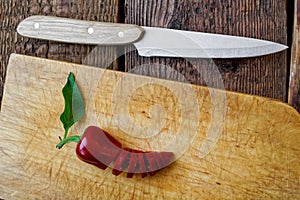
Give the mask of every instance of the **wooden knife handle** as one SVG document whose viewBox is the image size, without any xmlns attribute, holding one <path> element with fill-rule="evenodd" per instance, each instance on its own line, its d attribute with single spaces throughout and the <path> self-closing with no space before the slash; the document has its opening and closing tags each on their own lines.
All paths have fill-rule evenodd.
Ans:
<svg viewBox="0 0 300 200">
<path fill-rule="evenodd" d="M 66 18 L 53 17 L 47 16 L 32 16 L 27 18 L 20 23 L 17 29 L 18 33 L 23 36 L 40 39 L 63 42 L 70 43 L 90 44 L 95 45 L 123 45 L 133 43 L 138 40 L 143 36 L 144 30 L 140 27 L 136 25 L 128 24 L 111 23 L 88 21 L 78 20 Z"/>
</svg>

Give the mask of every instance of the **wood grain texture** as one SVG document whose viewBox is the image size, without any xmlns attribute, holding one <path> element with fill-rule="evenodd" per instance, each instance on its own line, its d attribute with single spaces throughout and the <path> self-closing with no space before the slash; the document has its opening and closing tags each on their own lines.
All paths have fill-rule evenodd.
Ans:
<svg viewBox="0 0 300 200">
<path fill-rule="evenodd" d="M 0 198 L 9 199 L 98 199 L 102 198 L 125 199 L 277 199 L 297 199 L 300 194 L 300 159 L 299 138 L 300 114 L 286 104 L 264 98 L 211 89 L 204 87 L 123 73 L 73 64 L 17 55 L 11 55 L 0 118 L 0 142 L 1 155 L 0 170 L 1 177 L 0 190 Z M 68 144 L 62 151 L 55 148 L 58 138 L 64 131 L 59 118 L 64 106 L 61 90 L 70 71 L 74 73 L 87 107 L 87 113 L 84 119 L 70 130 L 74 134 L 80 134 L 84 127 L 92 124 L 99 125 L 125 144 L 132 147 L 144 149 L 157 149 L 170 146 L 175 140 L 166 140 L 166 138 L 182 138 L 177 147 L 191 138 L 183 137 L 196 127 L 194 139 L 187 142 L 188 147 L 185 152 L 182 148 L 173 149 L 178 153 L 182 150 L 182 154 L 176 162 L 153 177 L 127 179 L 125 173 L 117 177 L 111 174 L 109 169 L 104 171 L 82 162 L 75 157 L 75 144 Z M 165 121 L 152 137 L 145 139 L 132 135 L 137 130 L 125 130 L 129 127 L 123 127 L 124 117 L 129 117 L 136 127 L 152 128 L 152 122 Z M 226 106 L 222 104 L 221 96 L 225 97 Z M 221 135 L 215 135 L 218 130 Z M 126 110 L 123 105 L 128 105 Z M 183 128 L 187 131 L 179 131 Z M 213 140 L 214 145 L 210 146 Z M 191 104 L 195 101 L 196 105 Z"/>
<path fill-rule="evenodd" d="M 294 22 L 293 43 L 292 47 L 291 60 L 290 84 L 289 87 L 289 104 L 290 104 L 294 107 L 300 112 L 300 49 L 300 0 L 295 0 L 295 5 Z"/>
<path fill-rule="evenodd" d="M 111 22 L 119 22 L 120 5 L 118 0 L 90 0 L 88 1 L 78 0 L 0 0 L 0 55 L 0 102 L 2 99 L 3 87 L 5 79 L 7 63 L 11 53 L 18 53 L 40 57 L 66 61 L 76 63 L 84 63 L 96 66 L 105 66 L 109 65 L 109 68 L 117 69 L 119 64 L 115 61 L 112 65 L 105 60 L 115 60 L 117 49 L 112 47 L 97 47 L 93 46 L 69 44 L 54 42 L 44 41 L 22 37 L 16 33 L 17 26 L 21 21 L 27 17 L 34 15 L 40 15 L 64 17 L 76 19 L 80 19 L 96 21 Z"/>
<path fill-rule="evenodd" d="M 175 29 L 188 30 L 250 37 L 268 40 L 284 44 L 287 42 L 286 25 L 286 11 L 285 0 L 279 0 L 256 1 L 252 0 L 244 1 L 198 0 L 194 1 L 172 0 L 161 1 L 139 0 L 126 0 L 126 22 L 141 25 L 170 28 Z M 126 70 L 145 75 L 179 80 L 176 71 L 183 75 L 187 81 L 195 84 L 206 85 L 205 76 L 213 79 L 212 83 L 220 81 L 217 77 L 211 77 L 207 74 L 202 74 L 201 70 L 196 70 L 195 67 L 200 66 L 209 68 L 212 64 L 218 67 L 219 72 L 222 76 L 223 85 L 228 90 L 274 98 L 279 100 L 286 101 L 287 93 L 287 59 L 286 52 L 279 53 L 268 56 L 248 59 L 217 59 L 212 62 L 205 60 L 198 60 L 191 65 L 188 61 L 181 59 L 153 58 L 143 58 L 138 56 L 136 52 L 132 52 L 126 56 Z M 170 70 L 163 70 L 159 71 L 145 68 L 135 69 L 142 65 L 165 66 Z M 135 50 L 132 48 L 127 51 Z"/>
</svg>

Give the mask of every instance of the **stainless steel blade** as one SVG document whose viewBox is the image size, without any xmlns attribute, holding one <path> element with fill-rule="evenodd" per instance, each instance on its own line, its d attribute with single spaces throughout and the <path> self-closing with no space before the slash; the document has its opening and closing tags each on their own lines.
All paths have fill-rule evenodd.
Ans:
<svg viewBox="0 0 300 200">
<path fill-rule="evenodd" d="M 268 41 L 249 38 L 225 35 L 204 33 L 198 32 L 175 30 L 162 28 L 144 27 L 145 33 L 143 38 L 134 44 L 139 52 L 139 55 L 149 57 L 153 56 L 172 57 L 197 58 L 231 58 L 254 57 L 270 54 L 282 51 L 288 48 L 287 46 L 280 44 Z"/>
</svg>

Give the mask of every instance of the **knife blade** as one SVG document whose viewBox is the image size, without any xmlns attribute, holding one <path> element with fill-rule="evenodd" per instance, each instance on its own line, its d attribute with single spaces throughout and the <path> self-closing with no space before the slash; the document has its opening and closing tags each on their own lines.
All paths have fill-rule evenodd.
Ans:
<svg viewBox="0 0 300 200">
<path fill-rule="evenodd" d="M 289 48 L 285 45 L 269 41 L 250 38 L 226 35 L 168 29 L 133 25 L 131 24 L 110 23 L 78 20 L 66 18 L 43 16 L 32 16 L 22 21 L 17 28 L 17 32 L 22 36 L 34 38 L 61 42 L 97 45 L 123 45 L 132 44 L 137 48 L 139 55 L 149 57 L 155 56 L 166 57 L 201 58 L 236 58 L 253 57 L 271 54 L 282 51 Z"/>
</svg>

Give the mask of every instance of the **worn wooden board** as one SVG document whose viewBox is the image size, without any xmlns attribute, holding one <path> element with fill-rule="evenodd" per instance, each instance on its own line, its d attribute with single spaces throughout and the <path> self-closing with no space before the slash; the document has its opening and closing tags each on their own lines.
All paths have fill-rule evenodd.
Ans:
<svg viewBox="0 0 300 200">
<path fill-rule="evenodd" d="M 295 7 L 294 18 L 293 37 L 293 41 L 291 53 L 291 64 L 290 75 L 289 96 L 289 104 L 290 104 L 294 107 L 300 112 L 300 0 L 295 0 L 294 2 L 295 4 L 294 9 Z"/>
<path fill-rule="evenodd" d="M 300 195 L 300 115 L 294 109 L 283 103 L 259 97 L 221 91 L 193 85 L 105 70 L 74 64 L 13 54 L 9 63 L 0 120 L 0 173 L 1 177 L 0 190 L 0 197 L 6 199 L 105 199 L 109 198 L 136 199 L 212 199 L 297 199 Z M 54 149 L 60 135 L 64 134 L 59 118 L 64 106 L 61 90 L 70 71 L 74 73 L 86 105 L 86 115 L 83 120 L 71 129 L 72 134 L 79 134 L 89 125 L 99 125 L 128 146 L 136 148 L 158 150 L 172 147 L 178 157 L 176 162 L 153 177 L 127 179 L 124 174 L 117 177 L 111 174 L 109 169 L 104 171 L 79 161 L 75 154 L 75 144 L 69 144 L 61 150 Z"/>
</svg>

